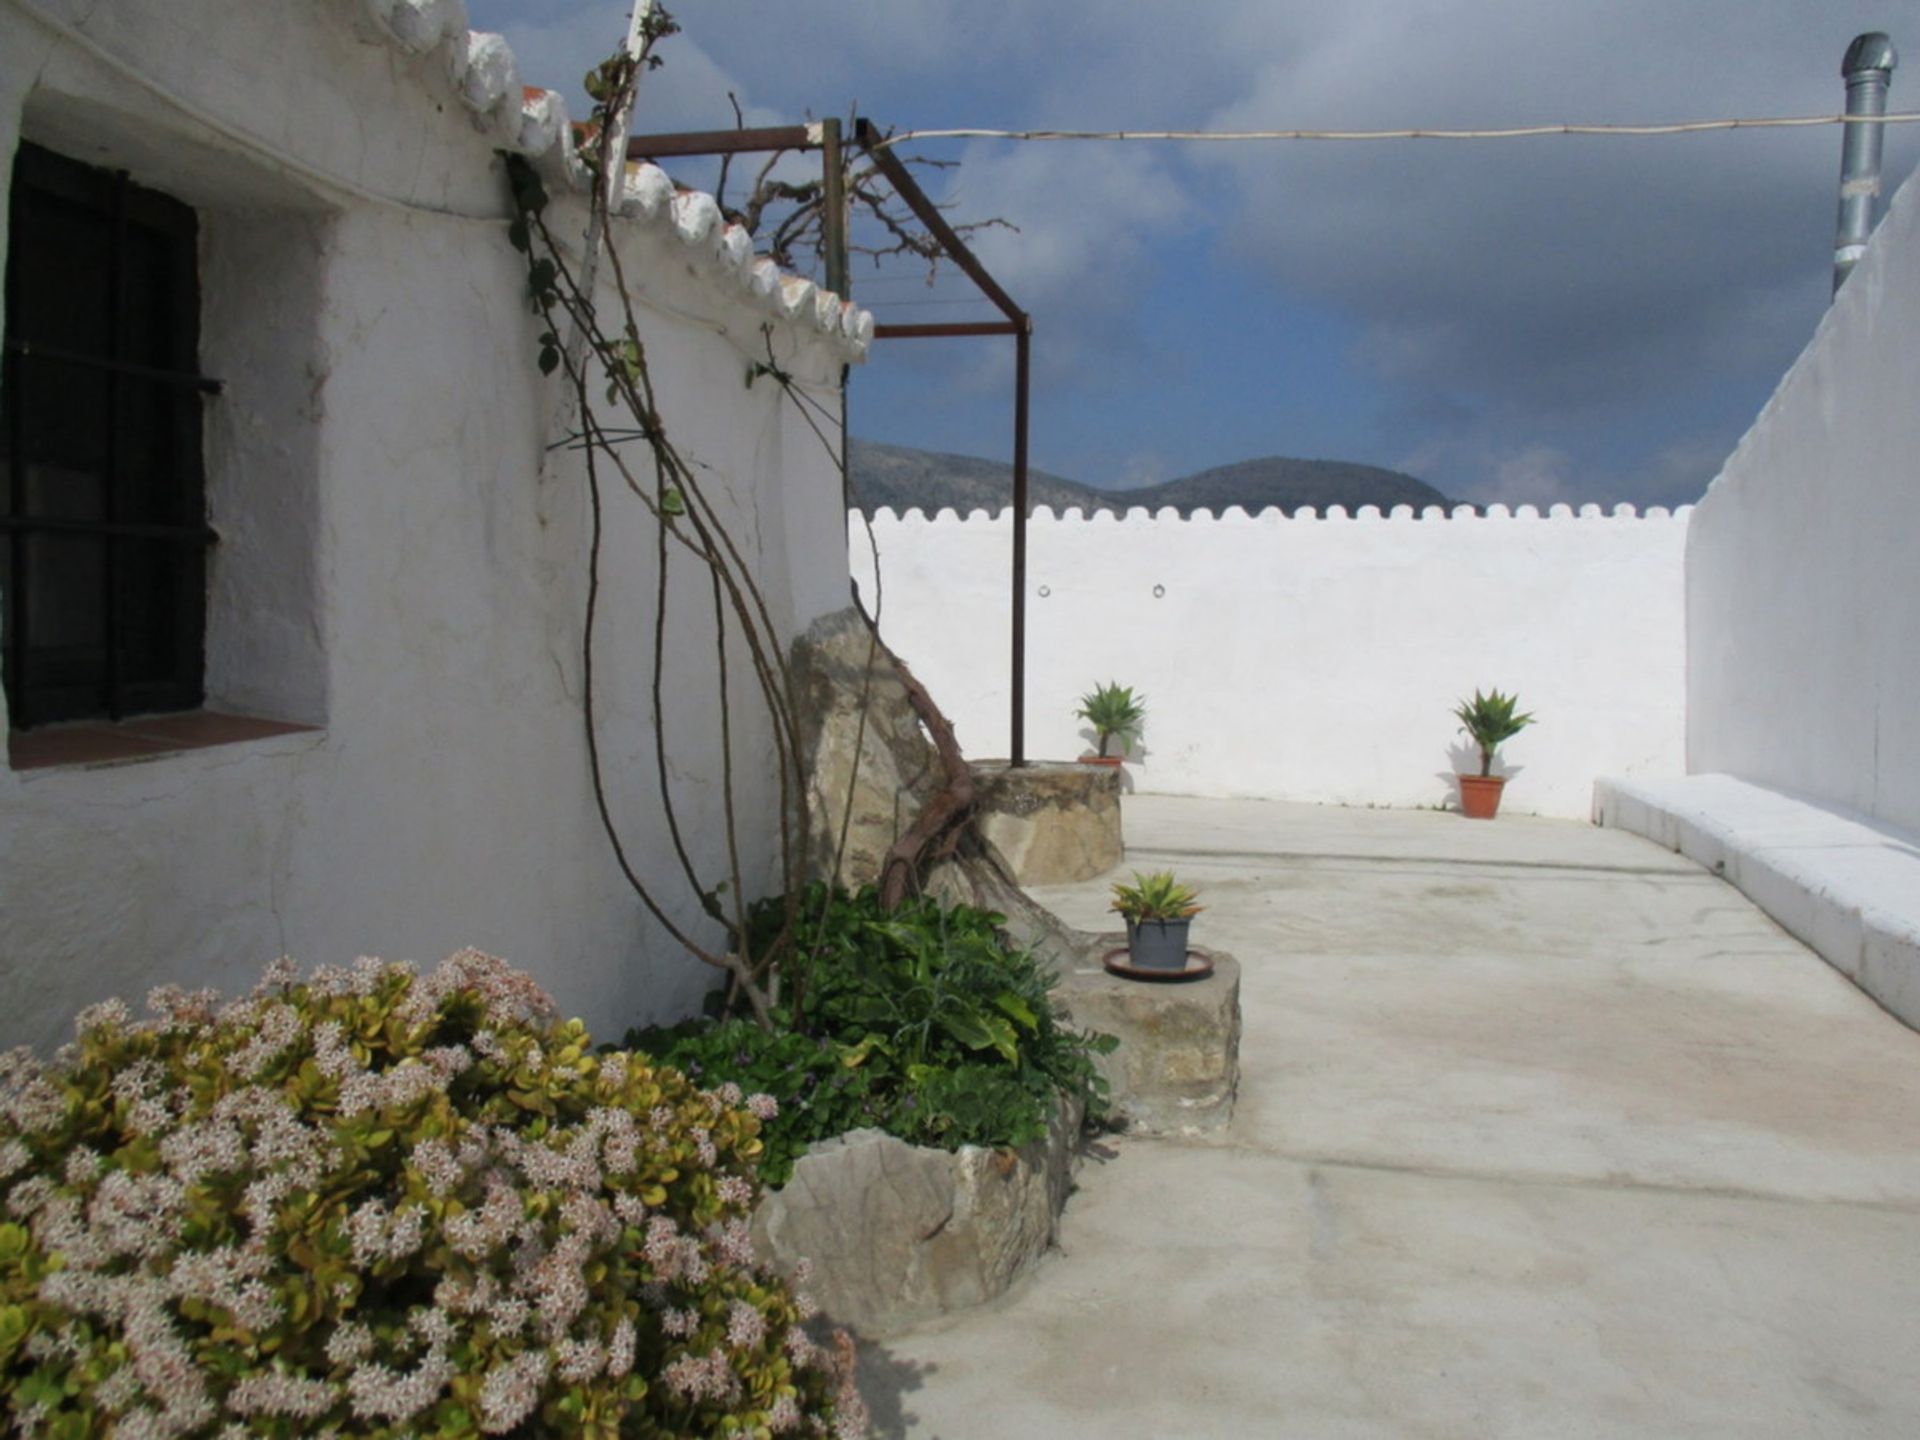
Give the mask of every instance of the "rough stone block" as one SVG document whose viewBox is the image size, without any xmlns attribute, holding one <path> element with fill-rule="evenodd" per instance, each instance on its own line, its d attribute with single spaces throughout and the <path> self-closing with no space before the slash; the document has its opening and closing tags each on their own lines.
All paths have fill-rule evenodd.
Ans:
<svg viewBox="0 0 1920 1440">
<path fill-rule="evenodd" d="M 1119 774 L 1115 767 L 1038 761 L 1014 770 L 1007 761 L 986 761 L 973 764 L 979 831 L 999 852 L 1020 884 L 1034 885 L 1070 883 L 1095 878 L 1120 864 L 1123 858 Z"/>
<path fill-rule="evenodd" d="M 813 1276 L 806 1286 L 829 1318 L 868 1336 L 885 1336 L 1000 1295 L 1049 1248 L 1071 1183 L 1080 1123 L 1078 1107 L 1063 1107 L 1047 1138 L 1016 1150 L 1000 1151 L 971 1146 L 952 1152 L 913 1146 L 877 1130 L 859 1130 L 814 1146 L 798 1161 L 788 1185 L 765 1196 L 753 1217 L 756 1243 L 773 1264 L 790 1275 L 803 1258 L 810 1260 Z"/>
<path fill-rule="evenodd" d="M 1209 950 L 1215 972 L 1205 979 L 1180 982 L 1144 982 L 1116 976 L 1103 969 L 1098 956 L 1125 943 L 1123 935 L 1107 938 L 1091 955 L 1060 974 L 1051 990 L 1056 1011 L 1079 1028 L 1117 1035 L 1119 1047 L 1097 1061 L 1109 1085 L 1114 1118 L 1131 1132 L 1154 1134 L 1197 1134 L 1223 1129 L 1231 1119 L 1238 1077 L 1238 1050 L 1241 1027 L 1239 962 L 1224 952 Z"/>
</svg>

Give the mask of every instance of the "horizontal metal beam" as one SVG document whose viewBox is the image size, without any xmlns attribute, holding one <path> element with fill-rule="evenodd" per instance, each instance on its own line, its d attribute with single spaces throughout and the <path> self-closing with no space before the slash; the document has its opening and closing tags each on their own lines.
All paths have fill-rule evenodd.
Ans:
<svg viewBox="0 0 1920 1440">
<path fill-rule="evenodd" d="M 875 339 L 914 338 L 935 338 L 1016 335 L 1024 333 L 1026 327 L 1005 320 L 997 321 L 912 324 L 876 324 L 873 334 Z"/>
<path fill-rule="evenodd" d="M 104 537 L 202 545 L 218 544 L 220 538 L 218 532 L 208 525 L 176 525 L 123 522 L 98 522 L 55 517 L 0 515 L 0 534 L 21 533 L 46 533 L 75 535 L 85 537 Z"/>
<path fill-rule="evenodd" d="M 674 157 L 817 149 L 821 145 L 815 127 L 804 125 L 685 132 L 634 136 L 629 139 L 626 154 L 629 161 Z"/>
<path fill-rule="evenodd" d="M 887 148 L 877 147 L 875 142 L 882 138 L 865 117 L 856 120 L 856 139 L 878 166 L 896 192 L 939 242 L 949 257 L 994 303 L 1010 321 L 1023 330 L 1032 328 L 1029 318 L 993 278 L 921 188 L 903 163 Z"/>
<path fill-rule="evenodd" d="M 25 358 L 94 369 L 166 384 L 188 386 L 207 394 L 218 395 L 224 390 L 224 381 L 194 373 L 160 368 L 54 348 L 17 340 L 6 340 L 5 352 Z"/>
</svg>

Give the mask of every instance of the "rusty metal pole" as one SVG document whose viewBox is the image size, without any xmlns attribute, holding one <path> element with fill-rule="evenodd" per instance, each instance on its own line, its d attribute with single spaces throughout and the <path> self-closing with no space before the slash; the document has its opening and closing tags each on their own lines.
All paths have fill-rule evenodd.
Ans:
<svg viewBox="0 0 1920 1440">
<path fill-rule="evenodd" d="M 828 117 L 820 123 L 822 159 L 822 246 L 826 287 L 843 300 L 849 298 L 848 218 L 842 146 L 842 127 L 839 117 Z"/>
<path fill-rule="evenodd" d="M 827 287 L 843 301 L 850 301 L 849 229 L 850 222 L 845 185 L 841 122 L 838 117 L 828 117 L 821 122 L 822 192 L 821 248 L 824 253 L 824 270 Z M 840 366 L 839 439 L 843 518 L 854 504 L 850 475 L 849 401 L 850 366 Z"/>
<path fill-rule="evenodd" d="M 1013 474 L 1013 523 L 1011 671 L 1010 762 L 1014 768 L 1026 765 L 1024 737 L 1028 498 L 1028 454 L 1031 320 L 1027 319 L 1016 336 L 1016 387 Z"/>
</svg>

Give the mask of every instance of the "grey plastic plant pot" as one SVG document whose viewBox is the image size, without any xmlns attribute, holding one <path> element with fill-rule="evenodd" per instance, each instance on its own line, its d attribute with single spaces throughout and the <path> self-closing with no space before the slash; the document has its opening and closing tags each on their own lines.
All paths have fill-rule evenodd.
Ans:
<svg viewBox="0 0 1920 1440">
<path fill-rule="evenodd" d="M 1177 971 L 1186 969 L 1191 919 L 1134 921 L 1126 921 L 1130 964 L 1139 969 Z"/>
</svg>

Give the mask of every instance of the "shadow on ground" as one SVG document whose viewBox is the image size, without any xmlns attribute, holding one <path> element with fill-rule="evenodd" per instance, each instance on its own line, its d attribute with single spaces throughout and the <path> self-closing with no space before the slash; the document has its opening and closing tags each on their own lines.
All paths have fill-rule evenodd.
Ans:
<svg viewBox="0 0 1920 1440">
<path fill-rule="evenodd" d="M 906 1397 L 924 1387 L 928 1376 L 938 1372 L 938 1365 L 918 1363 L 900 1358 L 875 1341 L 861 1340 L 858 1346 L 858 1380 L 860 1392 L 869 1409 L 873 1434 L 883 1440 L 903 1440 L 921 1417 L 906 1408 Z"/>
</svg>

